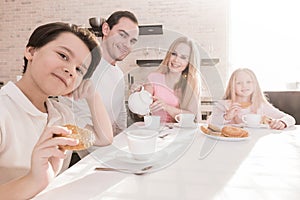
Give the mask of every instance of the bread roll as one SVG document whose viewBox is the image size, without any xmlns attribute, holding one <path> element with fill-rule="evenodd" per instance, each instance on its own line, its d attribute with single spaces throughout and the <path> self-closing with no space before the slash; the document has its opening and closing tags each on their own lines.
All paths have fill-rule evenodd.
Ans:
<svg viewBox="0 0 300 200">
<path fill-rule="evenodd" d="M 238 127 L 228 126 L 224 126 L 221 131 L 222 135 L 226 136 L 227 137 L 239 137 L 237 138 L 244 137 L 248 137 L 248 133 L 247 131 L 243 129 Z"/>
<path fill-rule="evenodd" d="M 75 146 L 70 146 L 68 145 L 62 146 L 59 147 L 66 150 L 83 150 L 88 148 L 93 145 L 94 141 L 95 141 L 95 137 L 92 131 L 85 129 L 80 128 L 77 126 L 69 124 L 63 126 L 66 127 L 73 132 L 70 134 L 63 137 L 65 137 L 78 139 L 79 141 L 79 143 Z"/>
</svg>

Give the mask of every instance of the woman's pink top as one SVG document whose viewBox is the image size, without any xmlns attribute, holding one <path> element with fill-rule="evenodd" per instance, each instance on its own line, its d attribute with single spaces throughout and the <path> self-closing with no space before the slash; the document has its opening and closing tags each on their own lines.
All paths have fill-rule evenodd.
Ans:
<svg viewBox="0 0 300 200">
<path fill-rule="evenodd" d="M 166 85 L 165 76 L 166 75 L 159 73 L 155 72 L 150 74 L 149 73 L 148 78 L 149 82 L 152 84 L 153 90 L 153 96 L 155 96 L 159 98 L 167 104 L 171 106 L 179 108 L 179 100 L 177 96 L 175 95 L 174 90 L 170 88 Z M 159 116 L 161 117 L 161 122 L 172 122 L 176 121 L 172 118 L 172 116 L 168 114 L 169 113 L 163 110 L 160 110 L 151 114 Z"/>
</svg>

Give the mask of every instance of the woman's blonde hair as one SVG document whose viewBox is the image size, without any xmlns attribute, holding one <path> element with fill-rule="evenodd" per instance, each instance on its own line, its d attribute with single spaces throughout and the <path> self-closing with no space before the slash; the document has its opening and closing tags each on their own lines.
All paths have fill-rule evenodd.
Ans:
<svg viewBox="0 0 300 200">
<path fill-rule="evenodd" d="M 159 67 L 158 72 L 165 74 L 169 73 L 168 63 L 169 63 L 171 55 L 175 50 L 178 45 L 182 43 L 186 44 L 190 47 L 191 51 L 190 52 L 188 65 L 184 71 L 183 70 L 182 75 L 178 83 L 173 87 L 174 91 L 178 90 L 180 93 L 179 97 L 180 103 L 180 108 L 188 109 L 190 102 L 194 97 L 198 110 L 200 107 L 200 92 L 201 88 L 200 69 L 200 54 L 199 50 L 194 41 L 186 37 L 180 37 L 173 41 L 173 42 L 170 46 L 166 55 Z"/>
<path fill-rule="evenodd" d="M 260 87 L 257 79 L 256 76 L 253 71 L 247 68 L 239 68 L 233 72 L 229 80 L 224 97 L 222 97 L 226 100 L 231 100 L 234 102 L 236 102 L 236 91 L 235 84 L 238 73 L 243 72 L 247 73 L 251 78 L 253 82 L 254 86 L 254 90 L 250 98 L 251 100 L 253 112 L 254 111 L 256 112 L 263 102 L 264 103 L 268 103 Z"/>
</svg>

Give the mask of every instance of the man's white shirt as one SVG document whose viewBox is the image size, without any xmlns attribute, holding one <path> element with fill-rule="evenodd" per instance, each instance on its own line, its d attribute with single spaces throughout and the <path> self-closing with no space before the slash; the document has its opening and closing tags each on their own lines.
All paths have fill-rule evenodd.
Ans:
<svg viewBox="0 0 300 200">
<path fill-rule="evenodd" d="M 116 134 L 127 127 L 127 114 L 125 104 L 125 83 L 122 70 L 117 66 L 112 65 L 102 58 L 99 64 L 90 79 L 91 79 L 97 91 L 100 95 L 108 113 L 113 127 L 114 134 Z M 85 99 L 83 100 L 73 101 L 70 99 L 62 99 L 65 103 L 69 105 L 74 112 L 76 118 L 76 122 L 80 127 L 84 127 L 88 124 L 92 125 L 92 119 L 90 111 L 87 103 Z"/>
</svg>

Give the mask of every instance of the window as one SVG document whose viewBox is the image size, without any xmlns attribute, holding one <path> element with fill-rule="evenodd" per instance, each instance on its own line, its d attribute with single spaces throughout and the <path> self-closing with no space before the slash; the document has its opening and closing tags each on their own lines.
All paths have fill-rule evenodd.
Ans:
<svg viewBox="0 0 300 200">
<path fill-rule="evenodd" d="M 230 39 L 229 43 L 230 55 L 229 59 L 231 72 L 236 68 L 245 67 L 252 69 L 255 73 L 263 90 L 300 90 L 300 75 L 299 71 L 300 67 L 300 17 L 300 2 L 296 0 L 253 0 L 249 1 L 243 0 L 231 0 L 230 10 Z"/>
</svg>

